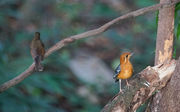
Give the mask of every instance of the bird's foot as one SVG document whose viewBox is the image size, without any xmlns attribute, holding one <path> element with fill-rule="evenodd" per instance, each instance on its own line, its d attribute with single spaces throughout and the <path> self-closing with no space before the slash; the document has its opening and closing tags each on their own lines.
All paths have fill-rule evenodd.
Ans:
<svg viewBox="0 0 180 112">
<path fill-rule="evenodd" d="M 127 87 L 129 90 L 130 86 L 133 86 L 131 84 L 127 83 Z"/>
<path fill-rule="evenodd" d="M 41 65 L 38 69 L 39 72 L 43 71 L 44 69 L 43 65 L 42 67 Z"/>
<path fill-rule="evenodd" d="M 129 84 L 127 80 L 126 79 L 126 84 L 128 89 L 131 88 L 129 87 L 133 85 Z"/>
<path fill-rule="evenodd" d="M 119 93 L 123 93 L 123 91 L 124 90 L 120 89 Z"/>
<path fill-rule="evenodd" d="M 41 72 L 45 69 L 44 68 L 43 66 L 36 66 L 35 69 L 35 71 L 40 72 Z"/>
<path fill-rule="evenodd" d="M 127 87 L 129 90 L 130 86 L 131 86 L 133 85 L 129 84 L 127 80 L 126 81 Z"/>
</svg>

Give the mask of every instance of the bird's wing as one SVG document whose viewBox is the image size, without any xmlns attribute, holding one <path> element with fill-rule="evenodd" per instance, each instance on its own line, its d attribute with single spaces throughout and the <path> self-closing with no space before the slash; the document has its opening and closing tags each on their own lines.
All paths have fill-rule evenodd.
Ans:
<svg viewBox="0 0 180 112">
<path fill-rule="evenodd" d="M 120 64 L 116 67 L 115 72 L 117 74 L 121 71 Z"/>
<path fill-rule="evenodd" d="M 115 72 L 115 73 L 113 77 L 113 78 L 115 81 L 116 83 L 118 81 L 117 77 L 121 70 L 120 65 L 120 64 L 116 67 Z"/>
<path fill-rule="evenodd" d="M 45 48 L 44 44 L 41 40 L 42 47 Z"/>
</svg>

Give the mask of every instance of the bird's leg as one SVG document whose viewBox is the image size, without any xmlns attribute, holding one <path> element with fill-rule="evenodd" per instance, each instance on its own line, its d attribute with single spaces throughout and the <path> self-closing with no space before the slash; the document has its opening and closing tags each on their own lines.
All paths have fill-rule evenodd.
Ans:
<svg viewBox="0 0 180 112">
<path fill-rule="evenodd" d="M 126 78 L 126 83 L 128 88 L 128 90 L 131 85 L 129 84 L 127 79 Z"/>
<path fill-rule="evenodd" d="M 34 59 L 35 65 L 35 70 L 38 71 L 43 71 L 43 66 L 41 64 L 41 60 L 42 56 L 37 55 Z"/>
<path fill-rule="evenodd" d="M 40 56 L 40 60 L 38 66 L 38 71 L 43 71 L 44 67 L 41 65 L 42 57 L 43 56 Z"/>
<path fill-rule="evenodd" d="M 123 93 L 123 92 L 121 88 L 121 79 L 119 79 L 119 83 L 120 89 L 119 93 Z"/>
</svg>

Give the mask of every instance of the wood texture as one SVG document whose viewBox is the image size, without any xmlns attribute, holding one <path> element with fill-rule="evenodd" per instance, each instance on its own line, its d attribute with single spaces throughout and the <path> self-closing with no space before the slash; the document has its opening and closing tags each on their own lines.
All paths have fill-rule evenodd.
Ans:
<svg viewBox="0 0 180 112">
<path fill-rule="evenodd" d="M 154 99 L 155 99 L 155 100 L 151 106 L 151 112 L 180 112 L 180 57 L 177 62 L 177 64 L 174 72 L 170 81 L 165 88 L 162 89 L 161 92 L 160 92 L 156 95 Z M 156 100 L 157 99 L 159 100 Z"/>
<path fill-rule="evenodd" d="M 157 91 L 161 89 L 166 86 L 166 84 L 172 75 L 175 69 L 176 64 L 175 60 L 172 60 L 171 62 L 164 65 L 160 65 L 162 64 L 152 67 L 147 67 L 146 69 L 139 73 L 141 77 L 137 77 L 131 80 L 130 83 L 130 84 L 134 86 L 131 86 L 130 89 L 125 88 L 124 93 L 119 93 L 111 100 L 109 102 L 103 109 L 102 112 L 135 112 L 137 108 L 143 104 L 148 99 Z"/>
<path fill-rule="evenodd" d="M 171 60 L 172 59 L 173 47 L 173 43 L 174 37 L 173 39 L 174 33 L 174 16 L 175 6 L 171 6 L 171 7 L 160 9 L 159 12 L 158 28 L 157 33 L 156 48 L 155 61 L 155 65 L 162 63 L 165 63 Z M 162 112 L 157 110 L 163 110 L 161 109 L 163 108 L 158 105 L 166 102 L 160 102 L 163 101 L 162 98 L 163 97 L 162 95 L 164 91 L 159 91 L 156 95 L 155 94 L 151 103 L 152 106 L 151 109 L 154 112 Z M 172 2 L 172 0 L 160 0 L 160 3 L 167 3 Z M 166 96 L 165 100 L 166 99 L 169 99 L 167 98 L 171 96 Z M 168 111 L 166 110 L 166 112 L 171 112 L 172 111 Z M 180 1 L 178 0 L 173 0 L 176 1 Z M 165 112 L 165 111 L 161 111 L 164 112 Z"/>
<path fill-rule="evenodd" d="M 174 10 L 175 10 L 174 6 L 172 6 L 170 7 L 164 8 L 159 10 L 158 25 L 157 35 L 156 44 L 155 62 L 155 65 L 163 63 L 171 60 L 172 58 L 173 48 L 173 44 L 174 28 Z M 167 3 L 171 2 L 171 0 L 160 0 L 160 3 Z"/>
</svg>

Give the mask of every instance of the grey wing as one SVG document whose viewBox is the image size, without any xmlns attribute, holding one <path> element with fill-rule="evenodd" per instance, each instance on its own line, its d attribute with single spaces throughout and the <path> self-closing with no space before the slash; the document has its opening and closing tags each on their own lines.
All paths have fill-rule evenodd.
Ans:
<svg viewBox="0 0 180 112">
<path fill-rule="evenodd" d="M 113 77 L 113 78 L 115 81 L 116 83 L 118 81 L 117 77 L 121 70 L 120 65 L 120 64 L 116 67 L 115 72 L 115 73 Z"/>
</svg>

